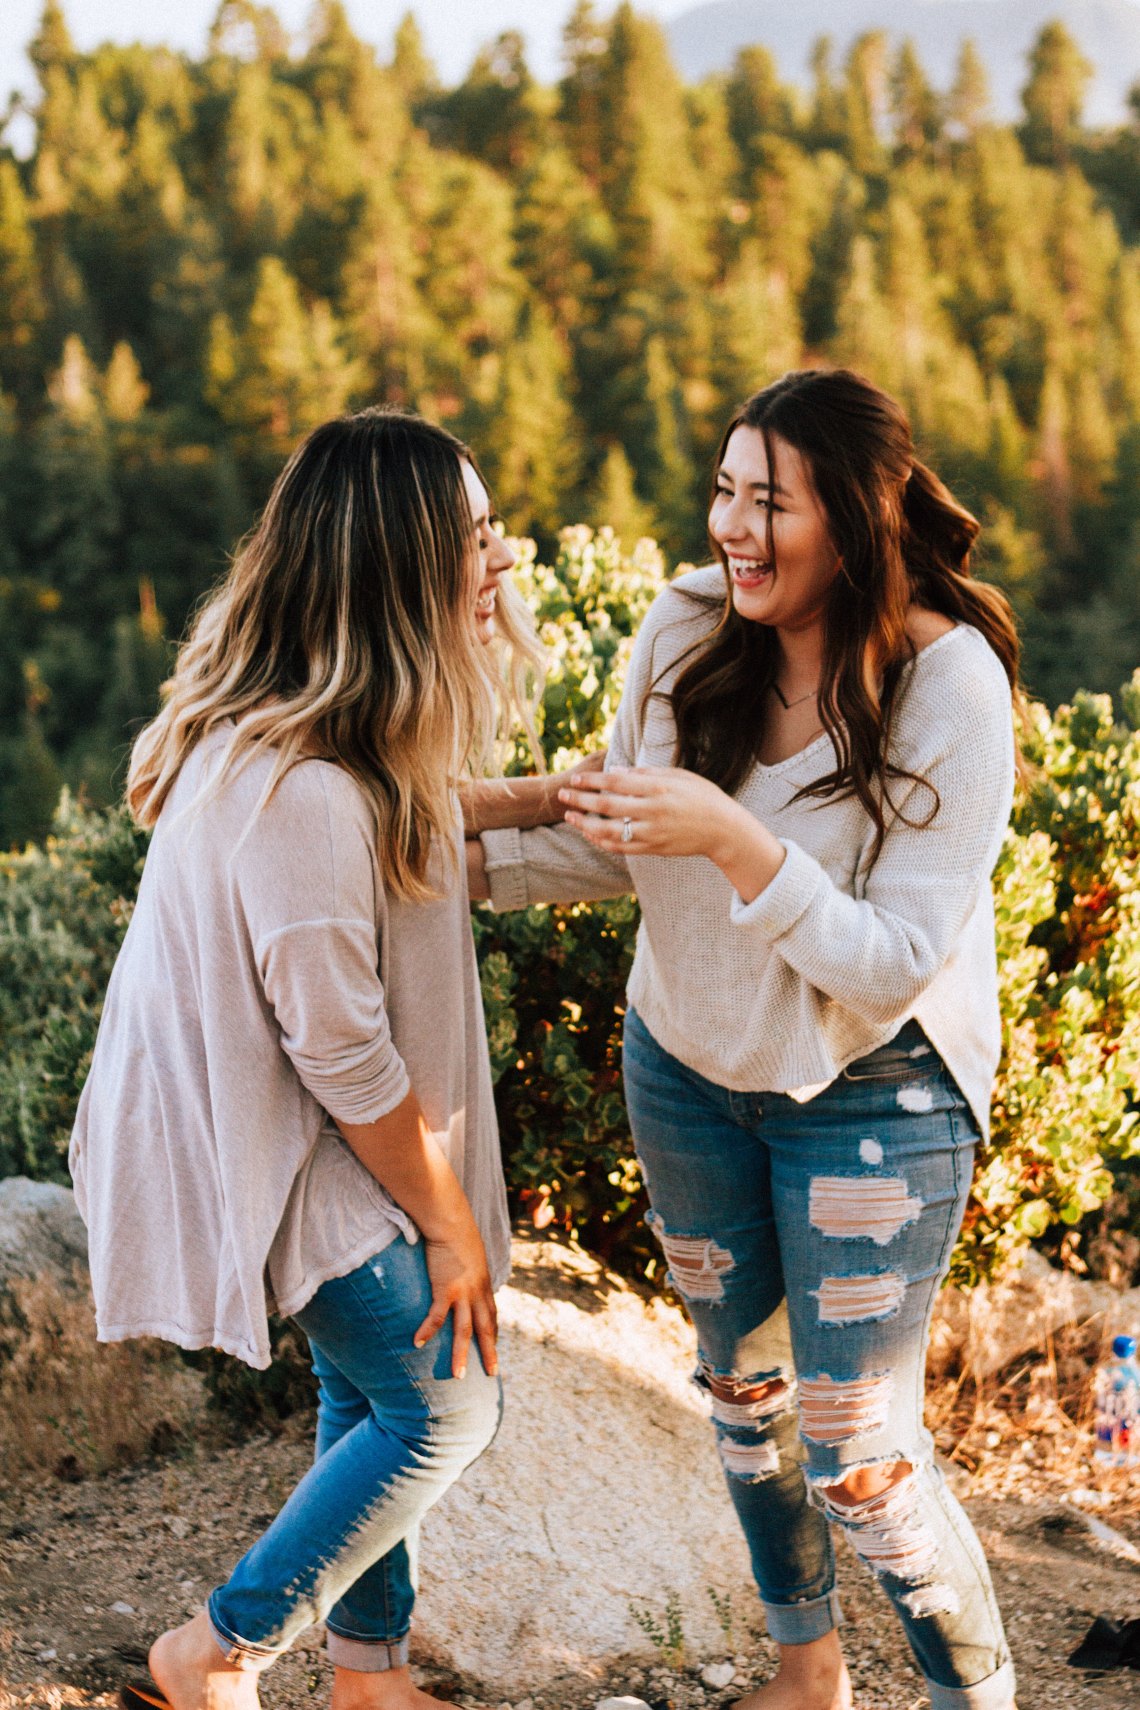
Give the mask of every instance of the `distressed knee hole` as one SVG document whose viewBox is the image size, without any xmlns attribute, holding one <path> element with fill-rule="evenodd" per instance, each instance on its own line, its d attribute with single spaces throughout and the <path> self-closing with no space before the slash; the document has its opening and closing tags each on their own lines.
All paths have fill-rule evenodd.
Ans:
<svg viewBox="0 0 1140 1710">
<path fill-rule="evenodd" d="M 708 1237 L 671 1235 L 656 1214 L 650 1214 L 649 1221 L 665 1255 L 670 1279 L 683 1298 L 692 1301 L 719 1301 L 724 1299 L 723 1277 L 734 1268 L 735 1262 L 730 1252 Z"/>
<path fill-rule="evenodd" d="M 743 1442 L 727 1437 L 721 1437 L 718 1441 L 718 1450 L 723 1466 L 729 1475 L 745 1483 L 758 1483 L 775 1475 L 779 1470 L 779 1457 L 776 1445 L 768 1440 L 753 1442 Z"/>
<path fill-rule="evenodd" d="M 877 1245 L 886 1245 L 907 1225 L 919 1217 L 924 1207 L 921 1199 L 908 1193 L 906 1180 L 895 1176 L 838 1176 L 813 1178 L 809 1192 L 809 1218 L 811 1225 L 827 1237 L 842 1239 L 868 1238 Z"/>
<path fill-rule="evenodd" d="M 886 1272 L 874 1274 L 839 1277 L 823 1277 L 819 1289 L 812 1291 L 818 1302 L 818 1317 L 821 1324 L 841 1325 L 888 1318 L 899 1310 L 905 1293 L 906 1281 L 899 1273 Z"/>
<path fill-rule="evenodd" d="M 843 1527 L 857 1553 L 876 1574 L 887 1574 L 904 1581 L 930 1581 L 938 1560 L 938 1540 L 932 1529 L 917 1516 L 917 1487 L 914 1469 L 908 1465 L 904 1477 L 864 1500 L 841 1500 L 837 1494 L 850 1495 L 843 1480 L 815 1487 L 829 1516 Z M 913 1587 L 914 1596 L 930 1588 L 926 1584 Z"/>
<path fill-rule="evenodd" d="M 831 1445 L 842 1443 L 883 1428 L 887 1421 L 893 1386 L 891 1374 L 886 1373 L 850 1380 L 836 1380 L 825 1374 L 812 1379 L 799 1379 L 799 1406 L 801 1430 L 804 1437 L 813 1442 Z"/>
<path fill-rule="evenodd" d="M 769 1379 L 745 1378 L 717 1373 L 702 1359 L 697 1381 L 711 1396 L 713 1418 L 727 1426 L 744 1426 L 789 1410 L 793 1401 L 793 1391 L 782 1374 Z"/>
</svg>

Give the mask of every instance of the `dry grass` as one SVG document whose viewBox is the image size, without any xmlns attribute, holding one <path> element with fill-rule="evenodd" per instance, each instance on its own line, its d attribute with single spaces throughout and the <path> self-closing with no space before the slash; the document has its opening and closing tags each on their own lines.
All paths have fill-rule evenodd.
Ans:
<svg viewBox="0 0 1140 1710">
<path fill-rule="evenodd" d="M 926 1418 L 942 1454 L 970 1474 L 973 1492 L 1001 1497 L 1101 1492 L 1115 1519 L 1140 1518 L 1140 1469 L 1120 1470 L 1102 1467 L 1092 1459 L 1093 1435 L 1092 1371 L 1107 1354 L 1108 1337 L 1099 1318 L 1060 1329 L 1044 1346 L 1027 1352 L 1000 1373 L 979 1381 L 968 1368 L 928 1388 Z"/>
<path fill-rule="evenodd" d="M 65 1479 L 77 1479 L 130 1464 L 150 1453 L 170 1449 L 188 1429 L 201 1397 L 201 1383 L 170 1348 L 156 1342 L 98 1344 L 90 1293 L 78 1279 L 68 1288 L 47 1275 L 32 1281 L 15 1281 L 0 1315 L 0 1459 L 7 1473 L 50 1473 Z"/>
</svg>

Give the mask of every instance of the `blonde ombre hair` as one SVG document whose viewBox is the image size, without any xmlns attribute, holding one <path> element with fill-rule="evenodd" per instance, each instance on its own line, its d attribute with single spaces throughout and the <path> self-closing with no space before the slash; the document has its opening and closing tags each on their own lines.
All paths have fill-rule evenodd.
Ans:
<svg viewBox="0 0 1140 1710">
<path fill-rule="evenodd" d="M 233 720 L 235 733 L 201 800 L 268 746 L 275 756 L 262 804 L 294 763 L 314 756 L 335 762 L 353 776 L 374 810 L 382 879 L 395 894 L 417 901 L 433 894 L 426 874 L 433 840 L 454 851 L 457 826 L 454 788 L 462 771 L 485 769 L 514 709 L 533 734 L 533 700 L 543 655 L 522 599 L 507 600 L 496 674 L 476 631 L 474 604 L 480 571 L 461 463 L 471 455 L 457 438 L 416 416 L 369 408 L 318 427 L 298 447 L 277 480 L 257 525 L 238 550 L 228 575 L 201 609 L 165 689 L 163 708 L 134 744 L 127 782 L 128 807 L 143 826 L 154 826 L 190 751 L 220 725 Z"/>
</svg>

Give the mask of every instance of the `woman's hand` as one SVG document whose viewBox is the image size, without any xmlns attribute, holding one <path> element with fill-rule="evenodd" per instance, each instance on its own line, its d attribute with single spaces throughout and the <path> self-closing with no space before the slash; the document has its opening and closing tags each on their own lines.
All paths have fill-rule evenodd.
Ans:
<svg viewBox="0 0 1140 1710">
<path fill-rule="evenodd" d="M 786 858 L 783 845 L 741 805 L 712 782 L 681 768 L 615 768 L 606 774 L 584 770 L 558 792 L 567 808 L 566 817 L 594 846 L 622 856 L 705 856 L 721 869 L 745 902 L 753 900 L 770 882 Z"/>
<path fill-rule="evenodd" d="M 484 1246 L 470 1211 L 453 1234 L 444 1238 L 424 1236 L 426 1259 L 433 1296 L 431 1310 L 415 1334 L 414 1343 L 420 1348 L 442 1328 L 450 1312 L 453 1316 L 452 1374 L 457 1378 L 464 1377 L 473 1332 L 486 1372 L 493 1377 L 497 1371 L 497 1313 Z"/>
<path fill-rule="evenodd" d="M 706 856 L 713 860 L 738 828 L 742 808 L 718 786 L 692 772 L 677 768 L 616 768 L 606 773 L 585 768 L 560 788 L 559 794 L 567 809 L 565 817 L 595 846 L 620 855 Z"/>
</svg>

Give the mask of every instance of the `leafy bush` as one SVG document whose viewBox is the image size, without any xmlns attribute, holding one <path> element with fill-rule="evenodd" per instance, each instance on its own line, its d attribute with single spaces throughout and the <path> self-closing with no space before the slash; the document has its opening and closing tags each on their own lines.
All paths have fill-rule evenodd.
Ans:
<svg viewBox="0 0 1140 1710">
<path fill-rule="evenodd" d="M 107 981 L 130 916 L 148 840 L 122 812 L 92 812 L 63 795 L 52 832 L 42 848 L 31 844 L 21 853 L 0 855 L 0 1176 L 24 1174 L 37 1179 L 67 1180 L 66 1152 L 75 1109 L 90 1061 Z"/>
<path fill-rule="evenodd" d="M 1083 695 L 1052 717 L 1038 707 L 1031 741 L 1039 779 L 1017 807 L 995 879 L 1005 1049 L 996 1088 L 993 1141 L 982 1157 L 954 1266 L 965 1285 L 994 1272 L 1017 1248 L 1079 1225 L 1112 1191 L 1111 1165 L 1139 1156 L 1135 1094 L 1140 1072 L 1140 672 L 1123 695 L 1129 725 L 1117 724 L 1108 697 Z M 644 1198 L 626 1123 L 619 1076 L 623 989 L 636 931 L 636 905 L 624 900 L 496 917 L 476 910 L 475 924 L 507 1171 L 516 1205 L 539 1226 L 560 1225 L 610 1261 L 653 1278 L 658 1261 L 641 1223 Z M 120 815 L 85 812 L 66 799 L 46 846 L 0 860 L 0 1172 L 62 1178 L 68 1130 L 93 1043 L 102 991 L 131 906 L 146 841 Z M 564 530 L 554 566 L 539 565 L 528 548 L 517 572 L 554 658 L 541 718 L 546 757 L 555 765 L 602 742 L 617 702 L 636 627 L 665 577 L 661 557 L 650 541 L 625 554 L 610 531 Z M 235 1406 L 265 1410 L 214 1374 L 211 1387 Z"/>
</svg>

